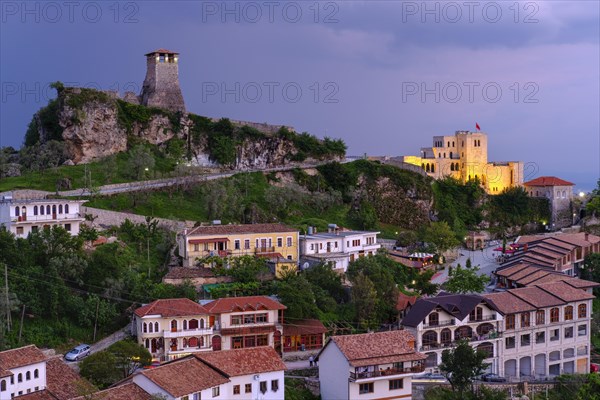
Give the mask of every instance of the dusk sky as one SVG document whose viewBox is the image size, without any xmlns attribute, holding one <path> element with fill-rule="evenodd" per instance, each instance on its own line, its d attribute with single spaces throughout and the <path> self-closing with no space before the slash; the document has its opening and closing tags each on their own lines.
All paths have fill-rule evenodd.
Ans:
<svg viewBox="0 0 600 400">
<path fill-rule="evenodd" d="M 342 138 L 348 145 L 348 155 L 418 155 L 420 147 L 431 146 L 432 136 L 453 134 L 457 130 L 474 130 L 477 122 L 489 136 L 489 160 L 494 161 L 523 160 L 527 164 L 526 180 L 543 175 L 555 175 L 576 183 L 576 190 L 591 190 L 600 176 L 600 14 L 599 1 L 497 2 L 346 1 L 340 2 L 214 2 L 208 1 L 70 2 L 1 1 L 0 6 L 0 79 L 1 83 L 0 146 L 20 147 L 31 115 L 53 96 L 48 83 L 59 80 L 68 85 L 139 91 L 145 75 L 145 53 L 160 47 L 180 52 L 179 69 L 181 87 L 188 111 L 202 115 L 287 125 L 318 135 Z"/>
</svg>

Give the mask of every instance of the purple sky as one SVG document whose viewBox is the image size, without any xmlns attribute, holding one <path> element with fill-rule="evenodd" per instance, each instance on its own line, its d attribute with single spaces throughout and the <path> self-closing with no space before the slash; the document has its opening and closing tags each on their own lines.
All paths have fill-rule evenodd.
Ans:
<svg viewBox="0 0 600 400">
<path fill-rule="evenodd" d="M 0 78 L 1 84 L 0 145 L 19 147 L 31 115 L 48 101 L 48 83 L 58 80 L 75 85 L 124 90 L 141 87 L 145 72 L 144 52 L 163 47 L 180 52 L 180 81 L 188 110 L 201 115 L 293 125 L 298 130 L 345 139 L 351 154 L 394 155 L 419 154 L 419 147 L 431 145 L 432 135 L 452 134 L 455 130 L 474 130 L 476 121 L 489 136 L 490 161 L 520 160 L 537 165 L 529 176 L 556 175 L 576 183 L 576 189 L 592 190 L 600 174 L 600 26 L 599 3 L 595 1 L 509 2 L 313 2 L 198 2 L 192 1 L 80 2 L 71 7 L 66 2 L 0 1 Z"/>
</svg>

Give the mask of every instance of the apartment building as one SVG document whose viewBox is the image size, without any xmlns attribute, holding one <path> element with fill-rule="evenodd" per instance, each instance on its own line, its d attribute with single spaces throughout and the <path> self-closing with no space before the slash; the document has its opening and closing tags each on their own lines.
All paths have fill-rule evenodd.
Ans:
<svg viewBox="0 0 600 400">
<path fill-rule="evenodd" d="M 300 236 L 300 253 L 302 260 L 327 263 L 331 265 L 333 269 L 342 272 L 346 272 L 349 263 L 361 257 L 371 255 L 375 255 L 381 246 L 377 241 L 378 232 L 343 230 L 332 223 L 326 233 L 316 233 L 315 228 L 309 227 L 307 235 Z"/>
<path fill-rule="evenodd" d="M 423 360 L 427 357 L 416 351 L 414 338 L 408 331 L 392 331 L 341 336 L 332 336 L 317 357 L 319 372 L 321 399 L 326 400 L 351 399 L 411 399 L 412 393 L 412 376 L 423 371 Z"/>
<path fill-rule="evenodd" d="M 499 374 L 511 378 L 521 379 L 551 377 L 568 373 L 589 373 L 592 301 L 594 297 L 588 290 L 576 288 L 565 281 L 554 281 L 505 291 L 482 295 L 492 302 L 504 316 L 504 322 L 501 326 L 502 338 L 499 342 Z"/>
<path fill-rule="evenodd" d="M 439 372 L 438 366 L 441 362 L 442 351 L 454 347 L 459 340 L 467 340 L 472 347 L 486 352 L 489 372 L 499 373 L 500 369 L 499 364 L 500 343 L 502 336 L 503 314 L 499 313 L 496 305 L 484 296 L 473 294 L 450 294 L 442 292 L 436 297 L 418 299 L 400 322 L 401 327 L 412 334 L 416 340 L 416 349 L 426 355 L 425 368 L 428 372 Z"/>
<path fill-rule="evenodd" d="M 252 224 L 234 225 L 223 225 L 199 226 L 191 230 L 185 230 L 177 235 L 179 254 L 183 259 L 183 265 L 187 267 L 196 265 L 208 257 L 216 256 L 221 257 L 236 257 L 249 255 L 266 258 L 271 265 L 276 276 L 280 276 L 283 271 L 289 269 L 296 270 L 299 256 L 298 249 L 299 237 L 298 230 L 281 224 Z"/>
<path fill-rule="evenodd" d="M 163 361 L 171 360 L 189 355 L 203 352 L 262 346 L 274 347 L 280 354 L 282 349 L 282 326 L 284 305 L 266 296 L 250 296 L 229 298 L 207 301 L 200 304 L 188 299 L 160 299 L 135 310 L 131 330 L 136 333 L 138 343 L 148 349 L 154 358 Z"/>
<path fill-rule="evenodd" d="M 80 213 L 80 205 L 86 201 L 80 200 L 50 199 L 28 199 L 21 196 L 14 196 L 9 193 L 0 197 L 0 225 L 4 225 L 7 229 L 18 237 L 26 238 L 30 233 L 56 226 L 61 226 L 73 235 L 79 234 L 80 224 L 85 220 Z"/>
</svg>

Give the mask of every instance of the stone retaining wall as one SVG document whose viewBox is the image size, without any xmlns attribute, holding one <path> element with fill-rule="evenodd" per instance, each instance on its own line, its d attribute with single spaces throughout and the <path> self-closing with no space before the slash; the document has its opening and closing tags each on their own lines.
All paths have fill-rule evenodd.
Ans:
<svg viewBox="0 0 600 400">
<path fill-rule="evenodd" d="M 113 211 L 81 206 L 81 215 L 91 214 L 98 218 L 94 222 L 95 225 L 106 226 L 117 226 L 123 223 L 127 219 L 135 223 L 146 223 L 146 217 L 142 215 Z M 161 218 L 154 218 L 159 221 L 159 226 L 162 226 L 172 231 L 177 232 L 194 227 L 194 221 L 178 221 Z"/>
</svg>

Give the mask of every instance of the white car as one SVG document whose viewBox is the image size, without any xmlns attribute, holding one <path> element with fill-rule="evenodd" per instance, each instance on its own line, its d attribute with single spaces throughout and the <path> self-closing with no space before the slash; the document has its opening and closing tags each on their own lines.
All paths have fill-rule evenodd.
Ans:
<svg viewBox="0 0 600 400">
<path fill-rule="evenodd" d="M 91 350 L 90 346 L 86 344 L 80 344 L 71 350 L 66 354 L 65 355 L 65 359 L 68 361 L 77 361 L 89 355 Z"/>
</svg>

